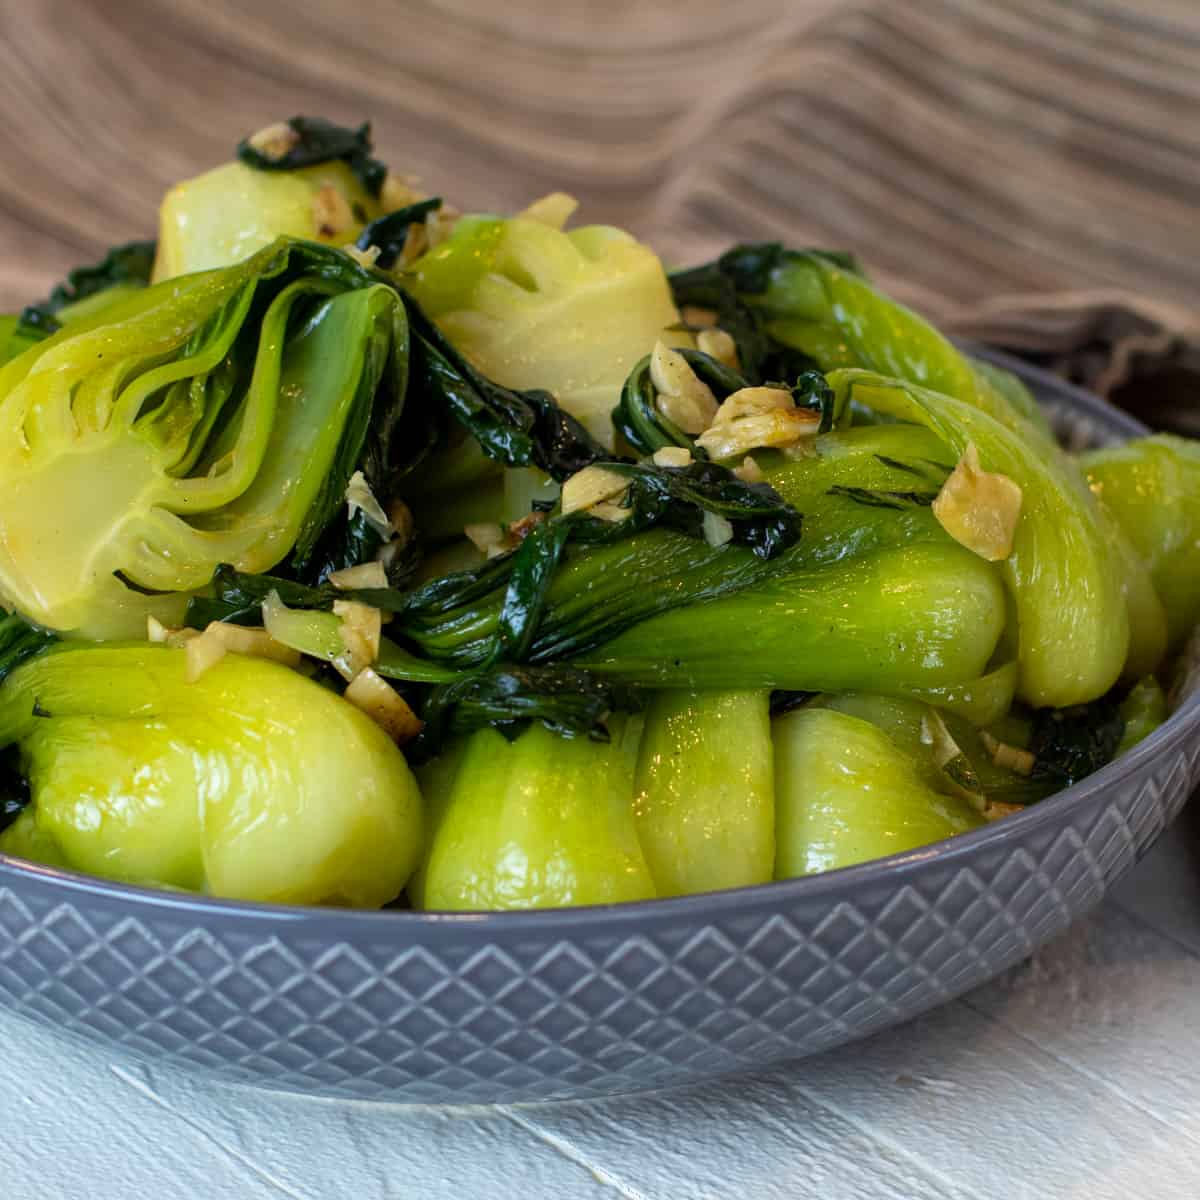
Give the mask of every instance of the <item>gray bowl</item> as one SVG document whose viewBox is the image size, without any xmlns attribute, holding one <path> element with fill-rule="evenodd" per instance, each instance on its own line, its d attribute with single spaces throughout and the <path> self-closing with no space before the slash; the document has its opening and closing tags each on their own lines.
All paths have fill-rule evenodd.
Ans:
<svg viewBox="0 0 1200 1200">
<path fill-rule="evenodd" d="M 1074 788 L 990 827 L 918 851 L 819 876 L 733 891 L 630 905 L 527 913 L 469 915 L 331 911 L 226 902 L 112 884 L 0 856 L 0 1001 L 27 1018 L 149 1060 L 196 1068 L 222 1080 L 309 1093 L 395 1101 L 472 1103 L 581 1098 L 667 1086 L 815 1053 L 906 1020 L 987 980 L 1034 950 L 1087 910 L 1147 850 L 1182 806 L 1200 770 L 1200 696 L 1194 688 L 1168 722 L 1132 752 Z M 1069 439 L 1087 445 L 1144 433 L 1138 422 L 1044 374 L 1020 367 Z"/>
</svg>

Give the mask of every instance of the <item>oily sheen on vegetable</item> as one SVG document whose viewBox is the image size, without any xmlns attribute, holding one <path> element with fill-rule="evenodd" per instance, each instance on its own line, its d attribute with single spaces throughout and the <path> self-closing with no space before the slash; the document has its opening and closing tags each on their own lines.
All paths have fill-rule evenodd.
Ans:
<svg viewBox="0 0 1200 1200">
<path fill-rule="evenodd" d="M 228 162 L 169 189 L 156 238 L 118 246 L 0 325 L 0 739 L 0 853 L 130 883 L 278 903 L 479 910 L 621 903 L 760 884 L 907 851 L 1017 814 L 1123 754 L 1166 719 L 1170 666 L 1200 615 L 1200 455 L 1191 443 L 1161 436 L 1072 457 L 1018 379 L 963 352 L 921 317 L 880 292 L 849 253 L 768 243 L 736 245 L 713 261 L 669 273 L 651 247 L 607 224 L 570 225 L 577 202 L 555 192 L 514 213 L 466 213 L 376 157 L 369 130 L 299 115 L 247 135 Z"/>
</svg>

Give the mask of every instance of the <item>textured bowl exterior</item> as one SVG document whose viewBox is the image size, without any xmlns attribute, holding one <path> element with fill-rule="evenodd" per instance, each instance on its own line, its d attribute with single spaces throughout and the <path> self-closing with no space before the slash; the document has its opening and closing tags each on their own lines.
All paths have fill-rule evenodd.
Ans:
<svg viewBox="0 0 1200 1200">
<path fill-rule="evenodd" d="M 1164 726 L 1129 754 L 1072 789 L 996 825 L 911 853 L 821 876 L 708 895 L 605 908 L 486 915 L 340 912 L 223 902 L 109 884 L 0 857 L 0 1002 L 30 1019 L 151 1060 L 197 1068 L 223 1080 L 342 1097 L 456 1104 L 580 1098 L 666 1086 L 815 1053 L 898 1023 L 972 988 L 1028 955 L 1084 912 L 1145 852 L 1182 807 L 1200 772 L 1200 696 L 1193 691 Z M 1063 432 L 1082 445 L 1143 433 L 1135 421 L 1045 375 L 1021 367 Z"/>
</svg>

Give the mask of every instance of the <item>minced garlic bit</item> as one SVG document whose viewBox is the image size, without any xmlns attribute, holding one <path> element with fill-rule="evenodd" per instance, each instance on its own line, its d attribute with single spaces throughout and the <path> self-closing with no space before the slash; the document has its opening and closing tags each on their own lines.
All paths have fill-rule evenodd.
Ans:
<svg viewBox="0 0 1200 1200">
<path fill-rule="evenodd" d="M 579 205 L 578 201 L 569 194 L 558 191 L 546 195 L 533 202 L 518 215 L 523 218 L 534 220 L 557 230 L 562 230 Z"/>
<path fill-rule="evenodd" d="M 439 245 L 450 237 L 458 220 L 462 214 L 458 209 L 451 205 L 443 204 L 438 210 L 428 213 L 425 219 L 424 225 L 427 248 L 431 249 Z"/>
<path fill-rule="evenodd" d="M 691 453 L 686 447 L 666 446 L 658 449 L 653 453 L 652 460 L 656 466 L 667 468 L 685 468 L 693 462 Z"/>
<path fill-rule="evenodd" d="M 733 536 L 733 527 L 731 522 L 726 518 L 718 514 L 706 511 L 703 517 L 702 527 L 705 540 L 710 546 L 717 547 L 724 545 L 731 541 Z"/>
<path fill-rule="evenodd" d="M 349 202 L 334 184 L 326 183 L 321 186 L 314 195 L 312 203 L 313 219 L 317 235 L 324 238 L 336 238 L 348 233 L 355 225 L 354 215 Z"/>
<path fill-rule="evenodd" d="M 340 590 L 384 588 L 389 586 L 384 565 L 378 562 L 369 562 L 332 572 L 326 579 L 332 586 Z"/>
<path fill-rule="evenodd" d="M 727 459 L 757 448 L 775 448 L 807 454 L 820 426 L 820 414 L 808 409 L 797 408 L 790 391 L 784 388 L 764 387 L 748 387 L 733 393 L 721 404 L 710 427 L 697 438 L 697 444 L 706 450 L 713 459 Z"/>
<path fill-rule="evenodd" d="M 751 483 L 764 482 L 766 477 L 756 460 L 751 456 L 747 455 L 740 466 L 733 469 L 733 474 L 744 482 Z"/>
<path fill-rule="evenodd" d="M 464 534 L 480 552 L 490 559 L 499 556 L 516 548 L 517 540 L 506 525 L 495 522 L 470 524 L 464 527 Z"/>
<path fill-rule="evenodd" d="M 356 510 L 361 510 L 372 527 L 385 538 L 389 538 L 395 531 L 388 516 L 372 492 L 362 471 L 356 471 L 349 481 L 344 497 L 349 507 L 351 517 Z"/>
<path fill-rule="evenodd" d="M 403 500 L 397 499 L 390 503 L 387 512 L 388 517 L 395 532 L 395 540 L 405 546 L 412 538 L 415 531 L 415 522 L 411 511 Z"/>
<path fill-rule="evenodd" d="M 594 509 L 603 502 L 613 500 L 625 493 L 630 482 L 624 475 L 597 465 L 590 465 L 570 476 L 563 484 L 561 494 L 561 510 L 564 515 L 583 509 Z"/>
<path fill-rule="evenodd" d="M 366 667 L 357 674 L 343 693 L 344 699 L 362 711 L 384 730 L 397 744 L 404 744 L 421 732 L 423 724 L 399 693 L 370 667 Z"/>
<path fill-rule="evenodd" d="M 357 601 L 339 600 L 333 603 L 333 613 L 342 619 L 341 633 L 343 642 L 351 656 L 356 659 L 362 658 L 364 666 L 374 662 L 379 656 L 382 632 L 382 612 L 377 608 Z"/>
<path fill-rule="evenodd" d="M 247 144 L 270 162 L 278 162 L 285 158 L 300 141 L 300 135 L 286 122 L 278 122 L 259 130 L 247 139 Z"/>
<path fill-rule="evenodd" d="M 702 352 L 731 368 L 736 369 L 740 366 L 736 342 L 730 334 L 721 328 L 702 329 L 696 336 L 697 348 Z"/>
<path fill-rule="evenodd" d="M 971 442 L 932 504 L 932 511 L 938 522 L 954 540 L 988 561 L 1004 561 L 1011 553 L 1023 499 L 1021 487 L 1008 476 L 982 470 L 977 446 Z"/>
<path fill-rule="evenodd" d="M 650 362 L 650 378 L 657 394 L 656 405 L 659 411 L 685 433 L 700 434 L 711 425 L 718 410 L 718 404 L 711 390 L 695 373 L 681 354 L 667 346 L 661 340 L 655 343 Z"/>
<path fill-rule="evenodd" d="M 374 267 L 381 253 L 380 247 L 371 244 L 366 250 L 359 249 L 356 245 L 351 244 L 344 247 L 345 252 L 361 266 L 368 268 Z"/>
<path fill-rule="evenodd" d="M 426 224 L 422 223 L 415 223 L 408 226 L 404 244 L 396 262 L 396 269 L 403 269 L 408 267 L 425 253 L 430 247 Z"/>
<path fill-rule="evenodd" d="M 1028 750 L 1002 742 L 986 731 L 981 731 L 980 737 L 994 764 L 1024 776 L 1031 775 L 1036 763 L 1035 756 Z"/>
<path fill-rule="evenodd" d="M 153 643 L 163 644 L 175 648 L 184 647 L 190 641 L 200 636 L 200 631 L 192 628 L 175 628 L 166 626 L 152 615 L 147 617 L 147 640 Z"/>
<path fill-rule="evenodd" d="M 254 629 L 215 620 L 207 626 L 203 633 L 186 642 L 186 674 L 189 682 L 194 682 L 228 653 L 268 659 L 293 668 L 299 667 L 302 658 L 299 652 L 276 641 L 263 629 Z"/>
<path fill-rule="evenodd" d="M 384 211 L 390 213 L 418 202 L 426 197 L 419 189 L 420 178 L 414 176 L 402 176 L 389 170 L 384 180 L 380 193 L 380 202 Z"/>
</svg>

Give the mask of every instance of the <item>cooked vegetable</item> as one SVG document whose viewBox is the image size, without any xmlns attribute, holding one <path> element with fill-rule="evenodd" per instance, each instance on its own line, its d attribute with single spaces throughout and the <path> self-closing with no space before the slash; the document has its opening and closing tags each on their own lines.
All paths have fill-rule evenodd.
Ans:
<svg viewBox="0 0 1200 1200">
<path fill-rule="evenodd" d="M 1130 641 L 1130 624 L 1118 566 L 1093 502 L 1071 473 L 1070 464 L 1035 452 L 1034 444 L 980 409 L 947 396 L 859 370 L 834 371 L 829 378 L 835 391 L 866 407 L 931 429 L 960 457 L 973 442 L 984 469 L 1005 475 L 1022 489 L 1022 515 L 1016 529 L 1013 550 L 1000 567 L 1016 609 L 1019 632 L 1020 695 L 1032 704 L 1063 706 L 1093 700 L 1108 691 L 1124 668 Z"/>
<path fill-rule="evenodd" d="M 805 708 L 784 715 L 774 722 L 777 827 L 776 877 L 782 879 L 844 867 L 889 854 L 902 853 L 983 825 L 984 818 L 965 800 L 932 787 L 922 765 L 873 724 L 861 718 L 830 710 Z"/>
<path fill-rule="evenodd" d="M 677 895 L 766 882 L 772 878 L 774 859 L 774 783 L 768 692 L 703 692 L 666 691 L 658 693 L 648 708 L 638 756 L 634 806 L 639 839 L 659 896 Z"/>
<path fill-rule="evenodd" d="M 611 447 L 614 433 L 609 418 L 627 375 L 666 329 L 679 321 L 658 256 L 624 232 L 608 226 L 584 226 L 565 233 L 533 218 L 518 217 L 507 220 L 479 218 L 460 220 L 450 238 L 417 262 L 403 285 L 450 339 L 483 374 L 510 389 L 545 389 L 600 442 Z"/>
<path fill-rule="evenodd" d="M 747 589 L 695 607 L 672 610 L 646 620 L 574 661 L 592 670 L 648 686 L 703 688 L 776 688 L 817 691 L 868 688 L 885 691 L 962 684 L 981 676 L 1003 628 L 1005 607 L 1000 581 L 992 567 L 958 546 L 914 545 L 819 569 L 774 577 Z"/>
<path fill-rule="evenodd" d="M 941 392 L 982 409 L 1005 424 L 1010 415 L 1032 422 L 1041 435 L 1048 433 L 1046 423 L 1031 395 L 1016 378 L 996 366 L 971 361 L 921 317 L 877 291 L 848 257 L 820 251 L 795 251 L 771 243 L 736 247 L 712 263 L 671 276 L 676 302 L 740 308 L 757 326 L 769 369 L 775 366 L 768 357 L 781 345 L 798 352 L 824 372 L 847 367 L 860 367 Z"/>
<path fill-rule="evenodd" d="M 1082 461 L 1092 490 L 1130 540 L 1142 562 L 1149 569 L 1153 585 L 1166 610 L 1169 648 L 1177 652 L 1200 616 L 1200 452 L 1195 443 L 1171 435 L 1163 434 L 1087 453 Z"/>
<path fill-rule="evenodd" d="M 611 226 L 566 229 L 576 201 L 552 192 L 513 217 L 460 213 L 375 159 L 368 130 L 298 116 L 247 137 L 231 163 L 174 188 L 162 206 L 159 241 L 118 247 L 18 316 L 0 317 L 0 721 L 0 851 L 142 883 L 265 900 L 379 906 L 408 896 L 417 907 L 465 909 L 606 903 L 752 884 L 910 850 L 1013 813 L 1094 772 L 1165 719 L 1164 660 L 1200 616 L 1200 453 L 1178 439 L 1152 438 L 1076 460 L 1065 455 L 1019 379 L 961 352 L 921 318 L 874 289 L 848 254 L 749 244 L 668 278 L 654 252 Z"/>
<path fill-rule="evenodd" d="M 239 161 L 229 162 L 170 189 L 161 206 L 154 278 L 159 281 L 187 273 L 227 267 L 266 247 L 281 235 L 341 246 L 353 243 L 367 223 L 383 215 L 380 192 L 386 169 L 370 158 L 369 125 L 354 132 L 312 119 L 297 118 L 273 129 L 277 138 L 273 153 L 270 146 L 255 150 L 252 138 L 238 146 Z M 289 147 L 284 129 L 297 135 Z"/>
<path fill-rule="evenodd" d="M 505 909 L 610 903 L 654 897 L 656 891 L 636 833 L 633 811 L 633 774 L 637 743 L 637 723 L 619 727 L 608 745 L 581 738 L 563 740 L 536 723 L 511 743 L 492 729 L 470 735 L 444 800 L 435 804 L 438 815 L 413 898 L 414 907 L 429 909 Z"/>
<path fill-rule="evenodd" d="M 397 295 L 343 256 L 308 244 L 280 242 L 233 268 L 188 276 L 150 288 L 90 318 L 81 318 L 0 369 L 0 599 L 43 626 L 95 636 L 134 635 L 144 630 L 147 613 L 177 625 L 189 592 L 204 586 L 221 561 L 261 572 L 289 557 L 300 568 L 313 556 L 323 531 L 341 514 L 346 487 L 368 441 L 368 427 L 404 388 L 407 353 L 406 323 Z"/>
<path fill-rule="evenodd" d="M 56 862 L 110 878 L 206 891 L 219 896 L 292 903 L 379 905 L 398 895 L 415 864 L 421 843 L 421 798 L 401 754 L 376 725 L 340 698 L 281 665 L 229 654 L 194 683 L 187 682 L 184 651 L 158 646 L 61 648 L 22 666 L 0 688 L 0 744 L 18 743 L 30 785 L 37 844 L 50 847 Z M 0 835 L 0 850 L 31 854 L 28 821 Z"/>
</svg>

